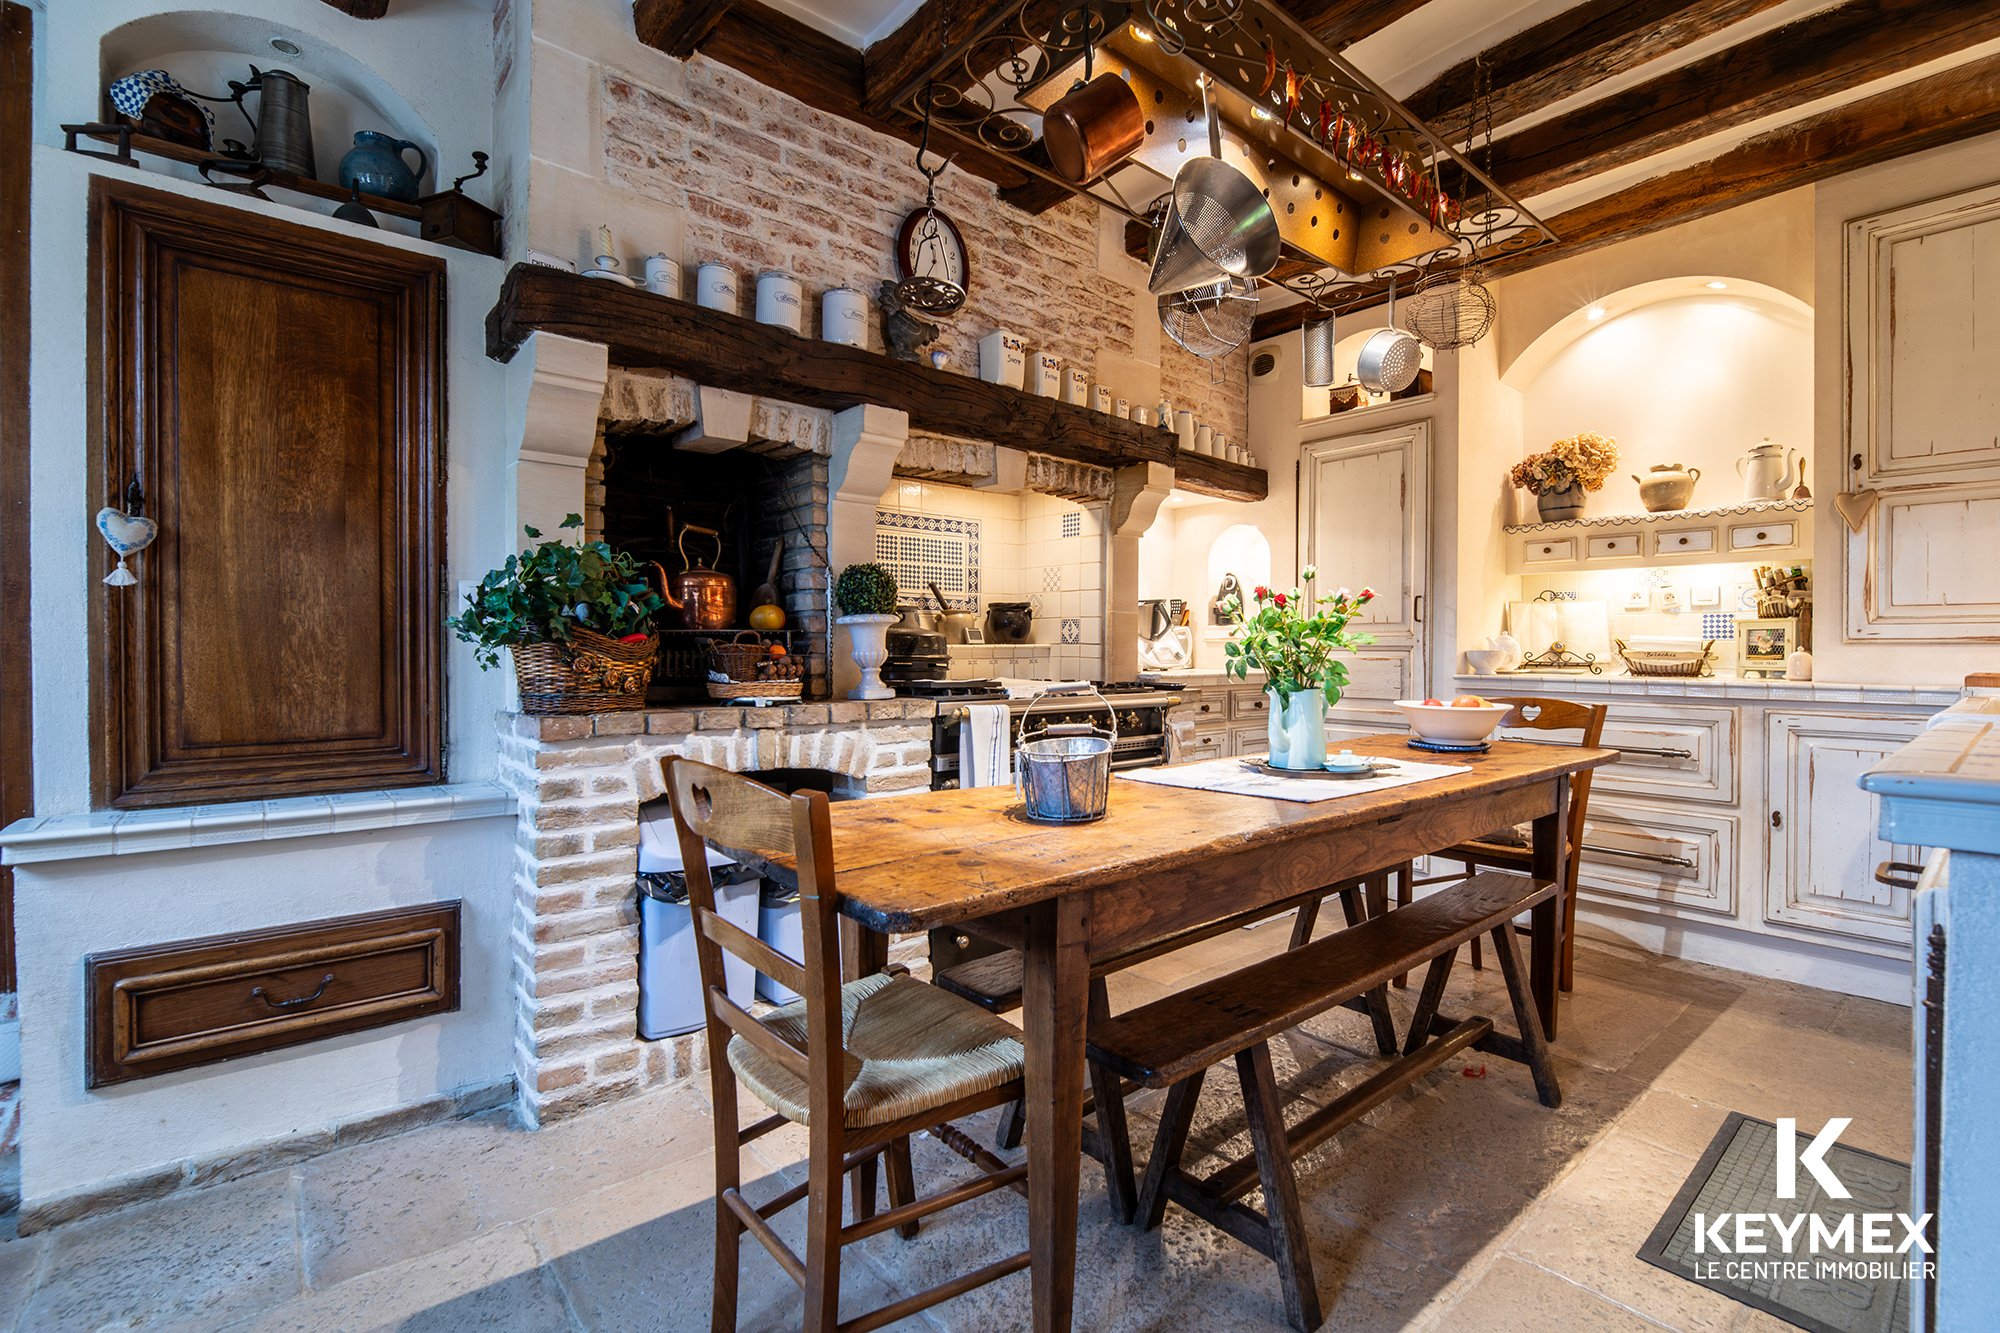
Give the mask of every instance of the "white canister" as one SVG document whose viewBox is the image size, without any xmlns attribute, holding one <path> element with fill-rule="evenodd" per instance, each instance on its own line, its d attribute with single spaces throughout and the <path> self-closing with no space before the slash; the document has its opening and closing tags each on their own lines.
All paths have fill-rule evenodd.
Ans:
<svg viewBox="0 0 2000 1333">
<path fill-rule="evenodd" d="M 1143 426 L 1152 424 L 1152 415 L 1149 409 L 1142 406 L 1132 409 L 1131 418 L 1135 423 Z"/>
<path fill-rule="evenodd" d="M 1113 415 L 1121 419 L 1131 419 L 1132 411 L 1130 400 L 1122 397 L 1115 399 L 1113 406 Z"/>
<path fill-rule="evenodd" d="M 867 302 L 862 292 L 843 286 L 827 290 L 822 297 L 821 337 L 826 341 L 857 347 L 866 347 Z"/>
<path fill-rule="evenodd" d="M 802 289 L 797 279 L 780 271 L 764 271 L 757 279 L 755 310 L 756 322 L 784 327 L 795 334 L 803 333 Z"/>
<path fill-rule="evenodd" d="M 1181 410 L 1173 413 L 1174 428 L 1179 441 L 1179 449 L 1188 452 L 1195 452 L 1196 424 L 1194 415 L 1191 411 Z"/>
<path fill-rule="evenodd" d="M 1813 664 L 1811 654 L 1803 649 L 1794 652 L 1787 658 L 1786 679 L 1797 681 L 1811 680 Z"/>
<path fill-rule="evenodd" d="M 1199 455 L 1212 457 L 1217 455 L 1212 428 L 1204 423 L 1195 427 L 1193 451 Z"/>
<path fill-rule="evenodd" d="M 1073 405 L 1088 406 L 1090 385 L 1087 372 L 1080 367 L 1072 366 L 1066 369 L 1064 401 Z"/>
<path fill-rule="evenodd" d="M 1025 369 L 1025 350 L 1020 336 L 1003 329 L 997 329 L 979 341 L 979 368 L 981 380 L 1018 389 L 1023 386 Z"/>
<path fill-rule="evenodd" d="M 662 253 L 656 253 L 645 257 L 643 262 L 645 286 L 648 291 L 678 299 L 681 295 L 681 272 L 679 264 Z"/>
<path fill-rule="evenodd" d="M 1235 446 L 1227 441 L 1224 435 L 1219 431 L 1213 431 L 1211 437 L 1212 456 L 1225 459 L 1234 460 L 1235 456 Z"/>
<path fill-rule="evenodd" d="M 1107 415 L 1111 413 L 1113 408 L 1113 395 L 1111 389 L 1105 385 L 1093 385 L 1091 393 L 1091 406 L 1096 410 Z"/>
<path fill-rule="evenodd" d="M 1038 351 L 1029 359 L 1027 390 L 1042 397 L 1061 398 L 1064 378 L 1061 357 L 1046 351 Z"/>
<path fill-rule="evenodd" d="M 719 263 L 704 263 L 698 267 L 696 277 L 696 299 L 699 307 L 740 313 L 737 291 L 737 276 L 733 269 Z"/>
</svg>

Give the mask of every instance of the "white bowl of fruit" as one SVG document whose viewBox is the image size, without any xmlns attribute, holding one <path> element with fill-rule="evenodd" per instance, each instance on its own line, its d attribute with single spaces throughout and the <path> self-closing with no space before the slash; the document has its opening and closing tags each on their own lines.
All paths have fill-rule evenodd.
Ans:
<svg viewBox="0 0 2000 1333">
<path fill-rule="evenodd" d="M 1476 745 L 1488 739 L 1511 710 L 1512 705 L 1492 702 L 1478 695 L 1462 695 L 1448 702 L 1433 698 L 1420 701 L 1397 701 L 1396 705 L 1404 714 L 1414 732 L 1422 739 L 1433 742 L 1468 745 Z"/>
</svg>

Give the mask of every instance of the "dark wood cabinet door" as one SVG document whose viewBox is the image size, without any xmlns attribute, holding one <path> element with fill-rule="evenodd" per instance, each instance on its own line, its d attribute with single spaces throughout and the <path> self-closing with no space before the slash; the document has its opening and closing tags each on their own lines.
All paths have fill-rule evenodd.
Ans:
<svg viewBox="0 0 2000 1333">
<path fill-rule="evenodd" d="M 94 305 L 105 466 L 99 503 L 118 505 L 135 475 L 160 536 L 130 562 L 139 583 L 123 588 L 94 584 L 105 611 L 101 793 L 111 806 L 210 803 L 440 781 L 442 260 L 98 177 L 92 189 Z"/>
</svg>

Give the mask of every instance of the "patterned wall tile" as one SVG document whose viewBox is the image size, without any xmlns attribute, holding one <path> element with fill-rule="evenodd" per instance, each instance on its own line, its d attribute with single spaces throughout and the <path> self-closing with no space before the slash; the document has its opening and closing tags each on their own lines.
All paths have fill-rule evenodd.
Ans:
<svg viewBox="0 0 2000 1333">
<path fill-rule="evenodd" d="M 918 595 L 933 581 L 954 609 L 977 611 L 981 607 L 980 528 L 979 520 L 877 509 L 876 518 L 875 560 L 889 570 L 900 589 Z"/>
<path fill-rule="evenodd" d="M 1042 574 L 1042 591 L 1047 592 L 1056 592 L 1061 590 L 1062 580 L 1062 567 L 1058 565 L 1048 565 L 1043 567 Z"/>
<path fill-rule="evenodd" d="M 1703 612 L 1701 616 L 1701 635 L 1703 639 L 1710 639 L 1722 642 L 1731 642 L 1734 638 L 1734 628 L 1737 617 L 1733 613 L 1719 612 Z"/>
<path fill-rule="evenodd" d="M 1081 632 L 1081 617 L 1063 617 L 1060 622 L 1061 643 L 1066 644 L 1080 644 Z"/>
<path fill-rule="evenodd" d="M 1062 515 L 1061 534 L 1065 538 L 1081 536 L 1081 514 L 1073 512 Z"/>
</svg>

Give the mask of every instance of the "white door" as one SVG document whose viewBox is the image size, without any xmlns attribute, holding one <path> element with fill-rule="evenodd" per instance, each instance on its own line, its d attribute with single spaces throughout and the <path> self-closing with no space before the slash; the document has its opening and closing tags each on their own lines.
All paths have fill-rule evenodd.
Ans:
<svg viewBox="0 0 2000 1333">
<path fill-rule="evenodd" d="M 1858 778 L 1920 734 L 1922 718 L 1773 712 L 1767 715 L 1766 860 L 1765 918 L 1770 922 L 1906 946 L 1911 938 L 1911 902 L 1908 892 L 1875 881 L 1874 870 L 1882 861 L 1923 862 L 1923 849 L 1887 843 L 1878 838 L 1878 798 L 1859 789 Z"/>
<path fill-rule="evenodd" d="M 1377 595 L 1351 627 L 1373 634 L 1377 640 L 1348 662 L 1349 685 L 1335 717 L 1371 725 L 1379 714 L 1384 728 L 1402 729 L 1402 717 L 1390 705 L 1395 699 L 1423 698 L 1429 694 L 1426 650 L 1428 525 L 1428 424 L 1419 422 L 1372 434 L 1310 441 L 1302 448 L 1300 485 L 1300 565 L 1317 567 L 1318 580 L 1312 592 L 1323 595 L 1344 586 L 1355 591 L 1372 587 Z"/>
</svg>

